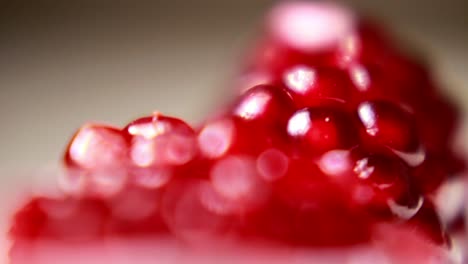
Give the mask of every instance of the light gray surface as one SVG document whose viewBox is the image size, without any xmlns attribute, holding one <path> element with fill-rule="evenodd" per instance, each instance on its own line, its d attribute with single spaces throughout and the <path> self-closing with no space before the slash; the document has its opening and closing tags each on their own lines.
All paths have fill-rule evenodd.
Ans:
<svg viewBox="0 0 468 264">
<path fill-rule="evenodd" d="M 55 160 L 60 156 L 66 142 L 75 129 L 84 122 L 92 120 L 103 121 L 121 125 L 134 118 L 157 110 L 181 117 L 194 123 L 218 103 L 225 90 L 237 58 L 247 44 L 263 14 L 272 1 L 216 1 L 212 0 L 192 1 L 140 2 L 132 1 L 15 1 L 4 5 L 0 12 L 0 137 L 0 170 L 4 179 L 9 177 L 8 172 L 34 168 Z M 468 9 L 465 0 L 442 1 L 351 1 L 367 12 L 377 16 L 430 54 L 436 70 L 450 92 L 454 93 L 461 102 L 468 103 L 467 78 L 468 59 L 466 49 L 468 42 L 464 13 Z"/>
</svg>

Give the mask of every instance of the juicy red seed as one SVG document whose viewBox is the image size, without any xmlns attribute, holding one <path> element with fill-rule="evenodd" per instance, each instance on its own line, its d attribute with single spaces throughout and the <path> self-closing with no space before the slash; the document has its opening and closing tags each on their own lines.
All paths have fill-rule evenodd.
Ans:
<svg viewBox="0 0 468 264">
<path fill-rule="evenodd" d="M 113 218 L 119 219 L 125 221 L 137 223 L 146 219 L 158 213 L 158 209 L 160 202 L 160 191 L 156 191 L 148 189 L 145 189 L 134 186 L 130 186 L 123 191 L 113 197 L 108 202 L 108 206 L 111 212 Z"/>
<path fill-rule="evenodd" d="M 348 68 L 348 72 L 353 88 L 353 92 L 348 100 L 348 101 L 353 107 L 357 107 L 361 103 L 367 101 L 387 101 L 399 105 L 404 104 L 413 107 L 414 105 L 414 100 L 419 100 L 419 97 L 425 92 L 426 84 L 418 82 L 417 84 L 400 83 L 391 76 L 388 76 L 388 72 L 377 68 L 374 66 L 357 62 L 352 64 Z M 417 90 L 413 89 L 415 85 L 419 89 Z"/>
<path fill-rule="evenodd" d="M 251 212 L 245 216 L 246 220 L 237 222 L 239 233 L 243 238 L 250 240 L 253 238 L 260 238 L 272 240 L 276 240 L 281 243 L 290 244 L 294 243 L 293 230 L 293 223 L 291 216 L 295 213 L 297 209 L 286 205 L 286 204 L 278 200 L 274 199 L 258 210 Z"/>
<path fill-rule="evenodd" d="M 128 145 L 119 129 L 107 126 L 94 124 L 89 124 L 82 127 L 74 136 L 67 147 L 64 159 L 67 166 L 73 168 L 91 170 L 103 170 L 111 168 L 122 167 L 127 161 Z"/>
<path fill-rule="evenodd" d="M 406 164 L 395 155 L 370 154 L 366 153 L 359 149 L 354 149 L 350 154 L 351 163 L 349 175 L 337 176 L 336 180 L 346 188 L 348 188 L 351 196 L 351 201 L 367 208 L 378 216 L 382 216 L 386 218 L 390 216 L 394 216 L 405 219 L 409 219 L 417 213 L 421 206 L 422 198 L 419 191 L 411 180 L 410 169 Z M 345 186 L 352 186 L 350 188 Z"/>
<path fill-rule="evenodd" d="M 335 68 L 316 68 L 303 65 L 298 65 L 291 68 L 287 69 L 283 76 L 283 82 L 291 95 L 297 108 L 309 107 L 319 105 L 324 99 L 332 99 L 340 101 L 345 101 L 349 97 L 351 90 L 349 79 L 345 72 Z"/>
<path fill-rule="evenodd" d="M 216 234 L 220 234 L 224 232 L 226 228 L 226 215 L 219 213 L 229 206 L 225 204 L 220 200 L 216 201 L 212 199 L 215 196 L 208 196 L 206 192 L 210 190 L 209 183 L 202 180 L 186 179 L 172 182 L 163 194 L 161 202 L 161 213 L 164 220 L 173 234 L 183 240 L 190 242 L 198 242 L 211 237 Z M 216 203 L 217 206 L 209 206 Z M 217 210 L 222 207 L 223 209 Z"/>
<path fill-rule="evenodd" d="M 358 107 L 358 116 L 361 123 L 360 131 L 363 144 L 369 146 L 387 146 L 392 149 L 405 152 L 413 152 L 417 151 L 419 147 L 418 132 L 416 128 L 414 119 L 411 114 L 407 112 L 397 105 L 388 102 L 380 101 L 373 101 L 369 102 L 363 102 Z"/>
<path fill-rule="evenodd" d="M 274 148 L 269 148 L 262 152 L 258 157 L 256 163 L 256 167 L 259 174 L 262 179 L 269 182 L 275 181 L 283 177 L 287 173 L 289 165 L 289 159 L 287 155 L 281 151 Z"/>
<path fill-rule="evenodd" d="M 247 90 L 235 103 L 232 109 L 232 113 L 234 116 L 247 123 L 254 123 L 257 125 L 262 125 L 270 128 L 272 127 L 284 125 L 287 121 L 287 119 L 294 109 L 290 95 L 282 89 L 278 87 L 267 85 L 259 85 Z"/>
<path fill-rule="evenodd" d="M 197 140 L 199 148 L 201 152 L 205 157 L 210 158 L 216 158 L 220 157 L 230 150 L 237 133 L 235 122 L 230 119 L 226 118 L 224 119 L 216 120 L 206 123 L 202 128 L 198 134 Z"/>
<path fill-rule="evenodd" d="M 210 175 L 213 186 L 219 193 L 228 199 L 240 201 L 254 193 L 257 188 L 258 176 L 256 172 L 255 164 L 252 160 L 242 157 L 230 156 L 216 162 L 213 167 Z"/>
<path fill-rule="evenodd" d="M 262 206 L 268 198 L 269 194 L 269 189 L 266 183 L 261 178 L 257 170 L 256 165 L 254 160 L 247 157 L 239 156 L 228 156 L 216 162 L 211 169 L 210 178 L 213 189 L 221 196 L 228 201 L 236 204 L 236 207 L 241 208 L 242 211 L 249 211 L 253 209 Z"/>
<path fill-rule="evenodd" d="M 199 133 L 197 138 L 198 146 L 204 158 L 213 159 L 219 158 L 231 154 L 236 154 L 247 155 L 256 157 L 266 150 L 272 148 L 283 149 L 287 147 L 288 139 L 283 127 L 278 124 L 272 124 L 272 126 L 267 126 L 259 120 L 259 123 L 255 120 L 246 120 L 228 116 L 216 120 L 208 121 L 202 128 Z"/>
<path fill-rule="evenodd" d="M 311 159 L 303 157 L 295 158 L 290 160 L 287 173 L 284 176 L 273 182 L 274 195 L 280 200 L 289 205 L 290 207 L 298 209 L 307 204 L 316 204 L 317 206 L 321 206 L 328 201 L 344 201 L 342 193 L 335 185 L 319 168 Z"/>
<path fill-rule="evenodd" d="M 329 203 L 318 205 L 313 205 L 304 206 L 294 217 L 293 231 L 295 243 L 316 246 L 348 246 L 368 242 L 370 235 L 371 222 L 367 220 L 363 214 L 359 215 L 357 210 L 352 211 L 341 203 L 335 204 Z"/>
<path fill-rule="evenodd" d="M 172 179 L 175 174 L 175 168 L 168 166 L 160 166 L 162 167 L 144 168 L 134 168 L 130 170 L 129 174 L 133 184 L 140 187 L 148 189 L 157 189 L 162 187 L 168 183 Z"/>
<path fill-rule="evenodd" d="M 283 144 L 287 138 L 284 129 L 288 118 L 294 110 L 291 98 L 288 93 L 279 87 L 267 85 L 260 85 L 247 90 L 233 105 L 230 112 L 223 117 L 207 122 L 201 129 L 198 135 L 198 144 L 202 154 L 208 158 L 217 158 L 229 153 L 236 153 L 257 155 L 268 148 Z"/>
<path fill-rule="evenodd" d="M 160 166 L 179 165 L 185 164 L 192 159 L 195 154 L 196 149 L 195 142 L 195 132 L 191 127 L 181 120 L 176 118 L 166 116 L 156 113 L 152 116 L 138 119 L 127 125 L 124 131 L 130 142 L 130 158 L 135 166 L 144 168 Z"/>
<path fill-rule="evenodd" d="M 134 136 L 142 136 L 146 138 L 153 138 L 159 135 L 175 131 L 182 134 L 190 134 L 194 132 L 192 128 L 187 124 L 183 121 L 177 118 L 166 116 L 156 112 L 152 116 L 144 117 L 138 119 L 128 124 L 123 130 L 127 135 Z"/>
<path fill-rule="evenodd" d="M 117 218 L 113 218 L 108 221 L 106 228 L 106 234 L 111 236 L 138 237 L 144 237 L 162 235 L 168 235 L 169 231 L 167 226 L 164 222 L 159 212 L 152 214 L 145 218 L 141 219 L 137 221 L 130 221 L 125 219 Z"/>
<path fill-rule="evenodd" d="M 32 199 L 25 204 L 21 209 L 17 211 L 13 218 L 13 222 L 12 226 L 9 231 L 9 235 L 16 239 L 34 239 L 38 238 L 41 234 L 41 229 L 45 224 L 47 220 L 47 216 L 40 208 L 38 204 L 41 199 Z"/>
<path fill-rule="evenodd" d="M 78 200 L 62 198 L 40 198 L 32 198 L 15 216 L 13 225 L 10 231 L 10 235 L 17 239 L 35 240 L 40 239 L 50 239 L 68 241 L 72 241 L 93 240 L 102 238 L 104 234 L 105 223 L 109 217 L 109 213 L 103 201 L 95 199 L 88 199 Z"/>
<path fill-rule="evenodd" d="M 346 112 L 338 108 L 324 106 L 322 107 L 307 108 L 298 111 L 290 117 L 287 127 L 287 131 L 289 136 L 296 141 L 298 148 L 309 153 L 316 154 L 320 154 L 333 149 L 348 149 L 357 144 L 357 140 L 351 119 Z"/>
</svg>

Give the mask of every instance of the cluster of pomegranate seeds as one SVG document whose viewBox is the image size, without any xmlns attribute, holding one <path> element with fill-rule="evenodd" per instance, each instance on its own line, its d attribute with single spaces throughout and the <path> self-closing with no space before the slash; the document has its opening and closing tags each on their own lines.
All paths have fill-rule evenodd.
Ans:
<svg viewBox="0 0 468 264">
<path fill-rule="evenodd" d="M 194 129 L 182 120 L 157 113 L 134 121 L 122 129 L 98 124 L 84 125 L 73 137 L 66 150 L 64 161 L 66 172 L 59 180 L 64 195 L 57 197 L 35 197 L 16 213 L 10 235 L 17 241 L 34 241 L 40 239 L 52 239 L 66 242 L 104 240 L 111 237 L 132 236 L 173 236 L 191 245 L 215 239 L 242 241 L 265 241 L 294 246 L 334 247 L 372 243 L 381 238 L 378 231 L 384 225 L 393 225 L 412 230 L 431 243 L 445 247 L 451 246 L 445 225 L 455 224 L 459 216 L 456 212 L 443 224 L 439 218 L 433 198 L 444 182 L 462 174 L 464 167 L 451 148 L 451 139 L 457 123 L 457 111 L 440 92 L 421 63 L 401 51 L 381 29 L 351 13 L 345 8 L 328 3 L 308 3 L 295 2 L 278 5 L 267 19 L 266 32 L 247 59 L 239 95 L 220 114 Z"/>
</svg>

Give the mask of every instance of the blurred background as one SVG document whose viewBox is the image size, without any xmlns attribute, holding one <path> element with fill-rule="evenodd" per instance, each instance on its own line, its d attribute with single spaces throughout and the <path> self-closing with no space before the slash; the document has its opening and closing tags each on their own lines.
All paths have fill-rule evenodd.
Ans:
<svg viewBox="0 0 468 264">
<path fill-rule="evenodd" d="M 255 34 L 264 13 L 275 2 L 267 0 L 202 0 L 194 1 L 172 0 L 168 1 L 76 0 L 61 1 L 39 0 L 9 0 L 0 2 L 0 174 L 4 181 L 3 190 L 22 179 L 20 171 L 26 172 L 45 164 L 56 163 L 72 133 L 85 121 L 100 121 L 122 125 L 139 116 L 149 114 L 156 109 L 168 114 L 178 116 L 195 124 L 220 101 L 235 70 L 236 61 Z M 449 93 L 457 97 L 461 105 L 468 104 L 468 76 L 466 72 L 468 65 L 467 0 L 461 0 L 378 0 L 352 0 L 345 3 L 381 20 L 392 29 L 428 54 L 435 72 Z"/>
</svg>

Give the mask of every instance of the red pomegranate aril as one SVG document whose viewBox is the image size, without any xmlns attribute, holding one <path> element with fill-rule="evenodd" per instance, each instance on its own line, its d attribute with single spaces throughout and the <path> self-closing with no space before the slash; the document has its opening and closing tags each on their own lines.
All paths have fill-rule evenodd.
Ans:
<svg viewBox="0 0 468 264">
<path fill-rule="evenodd" d="M 267 145 L 270 137 L 268 136 L 261 138 L 259 136 L 265 135 L 266 128 L 260 125 L 257 127 L 254 122 L 245 122 L 244 120 L 227 115 L 216 119 L 207 121 L 200 130 L 197 138 L 198 148 L 199 148 L 203 158 L 210 160 L 208 168 L 213 164 L 214 160 L 220 159 L 231 154 L 239 154 L 255 156 L 260 151 Z"/>
<path fill-rule="evenodd" d="M 291 158 L 289 164 L 287 174 L 273 182 L 273 195 L 278 199 L 292 208 L 298 209 L 307 204 L 315 204 L 320 207 L 324 202 L 333 200 L 344 201 L 344 192 L 341 192 L 328 176 L 324 174 L 314 162 L 312 159 L 304 157 L 297 158 Z"/>
<path fill-rule="evenodd" d="M 347 75 L 344 71 L 334 68 L 326 68 L 324 67 L 316 68 L 304 65 L 296 65 L 286 70 L 283 76 L 283 81 L 294 101 L 296 108 L 302 108 L 320 105 L 323 99 L 331 99 L 344 102 L 350 97 L 351 88 L 351 84 Z"/>
<path fill-rule="evenodd" d="M 386 146 L 394 150 L 410 153 L 413 152 L 417 152 L 420 147 L 415 121 L 411 114 L 399 106 L 389 102 L 379 101 L 368 101 L 360 104 L 357 111 L 358 117 L 361 123 L 360 131 L 362 144 L 371 147 L 377 147 Z"/>
<path fill-rule="evenodd" d="M 275 148 L 282 149 L 287 147 L 288 139 L 286 134 L 279 124 L 275 124 L 271 127 L 262 124 L 261 120 L 246 120 L 236 117 L 227 116 L 206 122 L 198 134 L 197 143 L 203 158 L 214 160 L 232 154 L 246 155 L 255 158 L 267 149 L 275 147 Z"/>
<path fill-rule="evenodd" d="M 131 179 L 133 184 L 142 188 L 149 189 L 156 189 L 160 188 L 164 186 L 173 178 L 177 171 L 175 168 L 168 166 L 159 166 L 161 167 L 143 168 L 132 168 L 129 173 Z"/>
<path fill-rule="evenodd" d="M 349 65 L 347 71 L 352 84 L 352 91 L 351 95 L 348 99 L 348 103 L 357 108 L 362 103 L 368 101 L 384 101 L 398 105 L 404 105 L 410 110 L 414 110 L 414 101 L 420 98 L 422 91 L 427 90 L 424 83 L 411 84 L 399 82 L 393 78 L 389 77 L 387 72 L 377 68 L 375 66 L 357 62 Z M 412 87 L 416 85 L 416 89 Z"/>
<path fill-rule="evenodd" d="M 78 130 L 68 145 L 64 158 L 66 166 L 73 169 L 96 170 L 100 170 L 100 171 L 112 168 L 124 167 L 127 161 L 128 145 L 119 129 L 104 125 L 92 124 L 87 124 Z"/>
<path fill-rule="evenodd" d="M 279 145 L 283 145 L 287 140 L 287 136 L 284 130 L 289 116 L 293 113 L 294 109 L 291 98 L 288 93 L 279 87 L 268 85 L 259 85 L 248 90 L 231 106 L 229 111 L 225 115 L 213 120 L 207 121 L 198 133 L 197 142 L 201 153 L 207 158 L 211 159 L 218 158 L 229 153 L 235 153 L 246 154 L 256 156 L 266 149 Z"/>
<path fill-rule="evenodd" d="M 125 190 L 120 193 L 108 201 L 108 206 L 111 212 L 113 218 L 115 218 L 136 223 L 141 220 L 148 218 L 157 212 L 159 208 L 160 198 L 160 192 L 155 191 L 147 189 L 140 188 L 135 186 L 130 186 Z"/>
<path fill-rule="evenodd" d="M 136 220 L 130 220 L 119 218 L 111 218 L 108 222 L 106 226 L 106 237 L 115 237 L 122 238 L 130 237 L 135 238 L 162 237 L 169 236 L 170 233 L 167 226 L 164 222 L 158 210 L 144 218 Z"/>
<path fill-rule="evenodd" d="M 255 123 L 256 126 L 265 126 L 272 129 L 276 127 L 286 124 L 288 117 L 294 110 L 292 99 L 288 93 L 280 87 L 269 85 L 258 85 L 246 91 L 234 104 L 232 108 L 232 115 L 248 123 Z"/>
<path fill-rule="evenodd" d="M 40 199 L 36 198 L 28 201 L 24 206 L 17 211 L 13 217 L 13 222 L 8 233 L 16 239 L 33 240 L 37 238 L 41 235 L 41 230 L 47 220 L 47 216 L 43 210 L 42 211 L 39 205 Z"/>
<path fill-rule="evenodd" d="M 350 156 L 352 166 L 349 168 L 352 170 L 335 177 L 336 181 L 348 190 L 352 202 L 359 206 L 366 208 L 374 215 L 385 218 L 396 217 L 407 220 L 419 211 L 423 198 L 415 184 L 412 182 L 410 168 L 400 159 L 395 155 L 389 153 L 386 155 L 368 153 L 358 148 L 351 151 Z"/>
<path fill-rule="evenodd" d="M 298 148 L 306 153 L 317 155 L 333 149 L 349 149 L 357 144 L 357 138 L 351 117 L 345 111 L 341 109 L 343 107 L 322 106 L 302 109 L 294 113 L 290 118 L 287 127 L 288 135 L 295 141 L 294 143 Z"/>
<path fill-rule="evenodd" d="M 240 238 L 250 241 L 257 239 L 260 240 L 265 240 L 275 242 L 281 244 L 294 244 L 293 233 L 293 220 L 291 216 L 295 213 L 296 209 L 287 205 L 283 202 L 274 198 L 262 207 L 245 215 L 234 223 L 234 225 L 238 230 Z"/>
<path fill-rule="evenodd" d="M 131 145 L 130 150 L 130 156 L 133 163 L 136 167 L 141 167 L 145 168 L 150 167 L 178 165 L 184 164 L 190 161 L 194 156 L 196 151 L 195 132 L 191 127 L 181 120 L 176 118 L 170 117 L 156 113 L 150 117 L 141 118 L 127 125 L 124 131 L 126 136 L 129 140 Z"/>
<path fill-rule="evenodd" d="M 205 192 L 211 188 L 209 183 L 205 180 L 185 179 L 171 182 L 171 183 L 163 194 L 161 202 L 161 213 L 164 221 L 168 226 L 172 233 L 183 241 L 195 243 L 204 242 L 222 234 L 226 232 L 228 216 L 230 212 L 228 203 L 224 203 L 224 200 L 208 200 L 214 196 L 207 197 Z M 216 203 L 217 207 L 211 207 L 211 203 Z"/>
<path fill-rule="evenodd" d="M 127 180 L 127 168 L 129 164 L 128 154 L 129 146 L 123 134 L 116 128 L 103 125 L 91 124 L 87 124 L 80 129 L 75 135 L 70 142 L 65 153 L 64 162 L 67 170 L 59 179 L 60 187 L 65 193 L 75 196 L 112 196 L 123 188 Z"/>
<path fill-rule="evenodd" d="M 65 241 L 86 241 L 100 239 L 104 236 L 106 222 L 109 217 L 109 213 L 106 206 L 101 200 L 92 198 L 88 199 L 76 200 L 73 198 L 43 198 L 39 197 L 33 199 L 15 215 L 14 222 L 10 232 L 14 237 L 28 240 L 51 239 Z"/>
<path fill-rule="evenodd" d="M 234 142 L 233 142 L 237 135 L 236 125 L 234 121 L 228 118 L 223 118 L 221 119 L 207 122 L 198 134 L 197 140 L 199 149 L 204 156 L 208 158 L 217 158 L 223 156 L 231 147 Z"/>
<path fill-rule="evenodd" d="M 214 190 L 226 200 L 237 205 L 240 210 L 245 211 L 252 210 L 252 208 L 257 208 L 263 205 L 269 197 L 269 186 L 261 178 L 256 168 L 255 160 L 245 156 L 237 156 L 231 155 L 217 161 L 215 163 L 211 169 L 210 174 L 210 179 Z"/>
<path fill-rule="evenodd" d="M 181 134 L 190 134 L 194 132 L 190 126 L 180 119 L 163 115 L 156 111 L 152 116 L 144 117 L 138 119 L 132 122 L 126 126 L 123 130 L 127 136 L 141 136 L 147 138 L 153 138 L 166 133 L 175 131 Z"/>
<path fill-rule="evenodd" d="M 368 217 L 355 210 L 348 208 L 342 203 L 333 203 L 325 202 L 317 206 L 318 205 L 304 205 L 294 217 L 293 227 L 294 241 L 295 244 L 319 247 L 337 247 L 354 246 L 369 242 L 372 223 Z"/>
<path fill-rule="evenodd" d="M 259 174 L 262 179 L 268 182 L 272 182 L 277 180 L 283 177 L 287 172 L 289 168 L 289 164 L 290 162 L 289 158 L 285 153 L 280 150 L 273 148 L 269 148 L 262 152 L 258 157 L 256 161 L 256 168 Z"/>
</svg>

